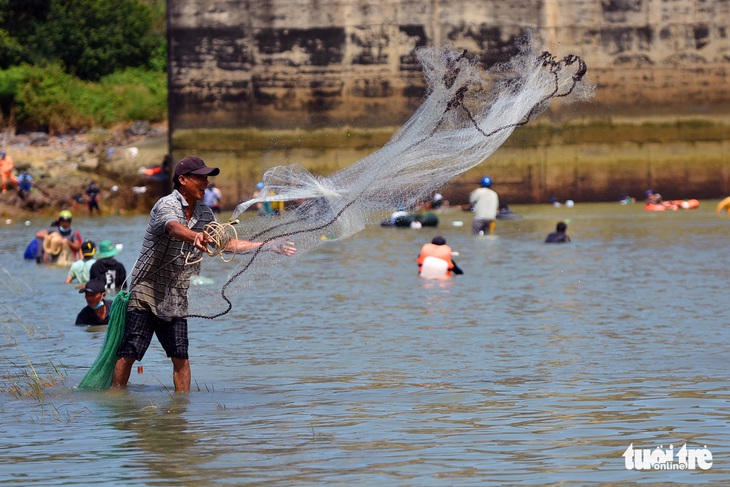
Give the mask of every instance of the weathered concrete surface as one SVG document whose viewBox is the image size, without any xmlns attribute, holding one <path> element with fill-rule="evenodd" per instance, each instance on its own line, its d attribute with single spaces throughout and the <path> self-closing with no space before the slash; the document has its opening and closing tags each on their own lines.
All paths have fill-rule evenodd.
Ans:
<svg viewBox="0 0 730 487">
<path fill-rule="evenodd" d="M 724 113 L 730 104 L 728 76 L 730 69 L 730 1 L 726 0 L 437 0 L 307 0 L 180 0 L 169 3 L 170 26 L 171 118 L 173 128 L 218 127 L 314 127 L 347 124 L 360 127 L 400 124 L 411 114 L 423 95 L 423 82 L 413 50 L 419 46 L 449 44 L 469 50 L 486 67 L 509 57 L 515 50 L 514 41 L 528 29 L 539 29 L 549 50 L 558 56 L 575 52 L 589 63 L 589 80 L 597 85 L 595 100 L 581 111 L 597 117 L 644 113 L 685 114 Z"/>
<path fill-rule="evenodd" d="M 559 56 L 575 52 L 588 62 L 588 81 L 596 85 L 596 96 L 590 103 L 566 107 L 554 106 L 543 118 L 558 126 L 578 118 L 611 121 L 623 117 L 632 129 L 643 130 L 636 118 L 652 117 L 708 119 L 724 124 L 730 103 L 728 79 L 730 64 L 730 0 L 343 0 L 179 0 L 168 3 L 170 44 L 170 126 L 174 155 L 198 151 L 206 141 L 184 135 L 192 129 L 312 129 L 328 127 L 374 128 L 400 125 L 410 116 L 423 98 L 423 81 L 414 52 L 420 46 L 449 44 L 469 50 L 486 68 L 513 55 L 515 40 L 529 29 L 537 29 L 545 40 L 545 47 Z M 669 190 L 659 187 L 663 181 L 699 192 L 685 196 L 718 197 L 730 190 L 723 141 L 714 139 L 715 146 L 700 149 L 694 142 L 685 140 L 671 150 L 649 149 L 649 143 L 617 137 L 580 148 L 554 140 L 544 147 L 510 148 L 530 165 L 510 164 L 505 179 L 530 181 L 520 186 L 521 200 L 540 200 L 557 188 L 573 188 L 566 197 L 612 199 L 617 191 L 656 187 L 666 195 Z M 250 187 L 265 167 L 257 163 L 245 171 L 249 175 L 239 186 Z M 229 146 L 219 145 L 218 150 L 239 150 L 240 141 Z M 470 185 L 471 174 L 454 183 Z M 505 151 L 500 151 L 489 164 L 495 164 Z M 564 161 L 577 160 L 573 170 Z M 696 164 L 694 172 L 685 165 Z"/>
</svg>

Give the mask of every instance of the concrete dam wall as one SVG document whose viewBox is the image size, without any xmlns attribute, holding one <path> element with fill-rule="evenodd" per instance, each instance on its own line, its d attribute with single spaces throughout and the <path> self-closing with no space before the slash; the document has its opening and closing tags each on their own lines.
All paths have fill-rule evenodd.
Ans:
<svg viewBox="0 0 730 487">
<path fill-rule="evenodd" d="M 520 143 L 501 149 L 485 164 L 454 182 L 454 188 L 473 186 L 482 174 L 492 172 L 496 180 L 511 181 L 503 190 L 514 193 L 510 201 L 542 201 L 560 190 L 573 187 L 573 199 L 611 200 L 623 191 L 636 192 L 652 186 L 666 196 L 677 188 L 676 180 L 687 181 L 692 194 L 676 194 L 671 197 L 720 197 L 730 191 L 727 156 L 730 56 L 730 0 L 466 0 L 458 1 L 258 0 L 180 0 L 168 3 L 171 147 L 175 157 L 198 151 L 225 151 L 249 167 L 238 171 L 242 187 L 252 186 L 268 165 L 279 163 L 264 156 L 268 148 L 281 148 L 286 131 L 308 131 L 298 138 L 299 149 L 373 151 L 388 139 L 379 135 L 404 123 L 422 101 L 425 84 L 414 52 L 420 46 L 449 44 L 466 50 L 486 68 L 516 53 L 515 41 L 530 29 L 538 31 L 554 55 L 577 54 L 588 63 L 588 81 L 597 87 L 592 102 L 564 107 L 555 105 L 535 123 L 564 132 L 560 136 L 522 137 Z M 323 143 L 321 131 L 334 128 L 342 132 Z M 573 127 L 588 139 L 562 136 Z M 311 170 L 317 161 L 304 159 L 299 161 Z M 521 164 L 503 165 L 498 160 L 520 160 Z M 656 187 L 664 181 L 675 181 L 671 188 Z M 349 163 L 352 157 L 341 157 L 340 165 Z M 362 138 L 353 138 L 350 129 L 356 129 Z M 330 172 L 338 169 L 337 164 L 328 164 Z M 672 138 L 678 126 L 683 135 Z M 674 150 L 662 156 L 669 143 Z"/>
</svg>

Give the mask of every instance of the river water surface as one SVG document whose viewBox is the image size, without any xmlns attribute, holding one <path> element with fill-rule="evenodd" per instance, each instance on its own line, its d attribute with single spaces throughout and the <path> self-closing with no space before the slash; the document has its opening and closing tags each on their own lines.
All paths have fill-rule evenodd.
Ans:
<svg viewBox="0 0 730 487">
<path fill-rule="evenodd" d="M 346 241 L 332 242 L 302 257 L 285 278 L 236 299 L 232 313 L 211 321 L 190 319 L 193 391 L 185 396 L 172 394 L 171 367 L 156 339 L 125 391 L 90 392 L 74 390 L 100 349 L 104 336 L 72 325 L 84 298 L 63 282 L 67 270 L 40 266 L 21 259 L 26 243 L 48 221 L 13 222 L 0 227 L 2 337 L 0 341 L 0 485 L 79 485 L 483 485 L 688 484 L 727 485 L 730 480 L 730 311 L 727 306 L 730 218 L 714 214 L 714 202 L 703 202 L 698 210 L 657 213 L 643 211 L 641 205 L 578 204 L 574 207 L 514 206 L 524 219 L 498 222 L 495 237 L 470 236 L 471 214 L 445 210 L 438 229 L 403 230 L 374 226 Z M 139 249 L 147 218 L 116 216 L 73 221 L 87 238 L 124 243 L 119 259 L 130 270 Z M 444 234 L 466 274 L 445 282 L 418 279 L 415 260 L 422 244 Z M 627 468 L 624 453 L 631 444 L 635 450 L 673 449 L 665 470 Z M 712 467 L 679 470 L 677 454 L 684 444 L 689 452 L 711 451 Z M 569 217 L 570 245 L 548 245 L 541 243 L 558 221 Z M 38 397 L 29 384 L 36 373 L 49 383 Z"/>
</svg>

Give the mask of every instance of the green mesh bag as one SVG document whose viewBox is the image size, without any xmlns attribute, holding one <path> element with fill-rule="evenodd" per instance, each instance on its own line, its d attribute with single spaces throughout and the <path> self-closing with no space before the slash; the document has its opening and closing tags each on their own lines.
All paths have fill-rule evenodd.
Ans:
<svg viewBox="0 0 730 487">
<path fill-rule="evenodd" d="M 96 359 L 87 373 L 78 386 L 78 389 L 87 390 L 100 390 L 107 389 L 111 386 L 114 368 L 117 361 L 117 351 L 123 335 L 125 323 L 127 307 L 129 302 L 129 292 L 122 291 L 117 294 L 112 304 L 107 329 L 102 347 Z"/>
</svg>

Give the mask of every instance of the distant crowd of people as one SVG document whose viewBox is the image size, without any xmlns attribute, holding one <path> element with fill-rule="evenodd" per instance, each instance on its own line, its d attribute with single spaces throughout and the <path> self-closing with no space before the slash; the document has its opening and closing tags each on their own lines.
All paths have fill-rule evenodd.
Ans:
<svg viewBox="0 0 730 487">
<path fill-rule="evenodd" d="M 486 176 L 481 179 L 479 187 L 473 190 L 469 196 L 470 209 L 473 213 L 471 231 L 472 235 L 481 236 L 489 236 L 494 234 L 497 219 L 518 219 L 522 217 L 514 214 L 509 207 L 506 201 L 501 202 L 498 194 L 492 189 L 493 181 L 491 177 Z M 447 245 L 444 237 L 440 235 L 433 238 L 430 242 L 423 245 L 417 259 L 419 276 L 430 278 L 446 278 L 452 276 L 465 273 L 454 261 L 453 257 L 458 254 Z M 546 243 L 570 243 L 571 239 L 567 233 L 567 221 L 561 221 L 557 223 L 555 231 L 548 234 L 544 241 Z M 391 219 L 401 217 L 409 213 L 402 211 L 394 213 Z M 562 206 L 555 198 L 551 198 L 550 203 L 554 206 Z M 566 206 L 572 206 L 574 202 L 567 200 Z"/>
<path fill-rule="evenodd" d="M 153 207 L 140 253 L 131 274 L 138 277 L 129 285 L 125 266 L 115 258 L 123 248 L 109 239 L 99 241 L 83 239 L 79 231 L 72 226 L 73 216 L 70 210 L 63 210 L 49 227 L 36 232 L 35 247 L 26 249 L 26 256 L 44 264 L 68 265 L 65 283 L 75 284 L 86 301 L 75 320 L 77 325 L 96 326 L 110 324 L 112 300 L 118 293 L 125 291 L 126 307 L 123 335 L 117 354 L 112 383 L 115 387 L 126 387 L 133 362 L 142 360 L 154 334 L 172 361 L 175 391 L 184 392 L 190 389 L 190 372 L 187 339 L 187 295 L 191 280 L 200 268 L 195 265 L 185 265 L 180 257 L 182 250 L 192 248 L 205 253 L 214 242 L 203 229 L 205 225 L 217 221 L 216 214 L 221 212 L 222 193 L 210 179 L 221 172 L 218 168 L 209 167 L 199 157 L 185 157 L 174 166 L 172 193 L 161 197 Z M 486 175 L 469 195 L 470 210 L 474 213 L 470 233 L 475 236 L 494 236 L 496 222 L 500 217 L 517 218 L 493 188 L 493 179 Z M 459 254 L 450 247 L 444 235 L 437 235 L 422 246 L 416 259 L 419 276 L 426 278 L 446 278 L 465 273 L 454 259 Z M 264 245 L 270 250 L 288 256 L 297 252 L 293 243 L 286 241 L 270 243 L 232 239 L 224 244 L 226 252 L 249 252 Z M 257 212 L 262 217 L 274 216 L 285 211 L 284 202 L 275 200 L 262 181 L 256 185 Z M 93 180 L 85 187 L 83 200 L 90 216 L 100 213 L 99 200 L 101 190 Z M 545 239 L 544 243 L 570 243 L 571 239 L 567 232 L 569 221 L 560 221 Z M 308 218 L 327 210 L 329 206 L 306 200 L 298 202 L 297 215 Z M 439 210 L 450 204 L 438 193 L 418 208 L 433 213 L 437 227 Z M 25 179 L 11 177 L 4 174 L 3 191 L 7 184 L 16 184 L 27 192 L 29 187 L 23 186 Z M 390 218 L 394 224 L 401 218 L 413 217 L 404 209 L 399 209 Z M 647 192 L 647 201 L 661 201 L 661 195 Z M 558 206 L 557 200 L 552 198 L 550 204 Z M 629 201 L 629 196 L 622 195 L 622 201 Z M 572 200 L 567 200 L 565 206 L 572 206 Z"/>
<path fill-rule="evenodd" d="M 119 292 L 127 287 L 127 274 L 125 266 L 114 257 L 124 248 L 121 244 L 116 244 L 109 240 L 102 240 L 98 245 L 91 239 L 82 239 L 80 231 L 72 226 L 73 216 L 71 210 L 62 210 L 49 226 L 36 232 L 35 237 L 26 249 L 24 257 L 40 264 L 48 264 L 70 267 L 64 281 L 70 284 L 74 284 L 86 293 L 87 305 L 77 317 L 76 324 L 93 325 L 103 324 L 104 320 L 109 318 L 104 299 L 105 296 L 113 297 Z M 93 315 L 99 318 L 88 322 Z"/>
</svg>

